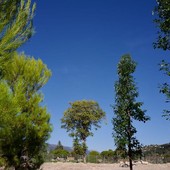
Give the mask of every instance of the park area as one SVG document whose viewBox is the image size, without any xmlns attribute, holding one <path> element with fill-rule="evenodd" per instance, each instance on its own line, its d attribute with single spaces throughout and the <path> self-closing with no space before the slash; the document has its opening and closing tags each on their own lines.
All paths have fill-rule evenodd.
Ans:
<svg viewBox="0 0 170 170">
<path fill-rule="evenodd" d="M 125 170 L 130 168 L 128 167 L 120 167 L 120 164 L 114 163 L 116 164 L 102 164 L 86 163 L 88 164 L 80 163 L 74 163 L 59 162 L 55 163 L 45 163 L 41 166 L 41 170 Z M 164 164 L 151 164 L 147 163 L 149 164 L 138 164 L 134 165 L 133 169 L 136 170 L 169 170 L 170 168 L 170 163 Z"/>
</svg>

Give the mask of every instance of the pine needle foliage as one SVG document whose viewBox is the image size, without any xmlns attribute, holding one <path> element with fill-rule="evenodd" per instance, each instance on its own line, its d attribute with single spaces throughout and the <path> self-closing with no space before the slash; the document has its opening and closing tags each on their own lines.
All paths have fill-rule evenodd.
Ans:
<svg viewBox="0 0 170 170">
<path fill-rule="evenodd" d="M 3 121 L 2 125 L 5 125 L 0 128 L 0 149 L 2 153 L 2 157 L 6 159 L 8 167 L 13 166 L 17 169 L 23 169 L 23 167 L 30 169 L 37 169 L 41 164 L 43 160 L 42 153 L 41 153 L 45 148 L 45 143 L 49 137 L 51 130 L 50 118 L 50 114 L 47 112 L 47 108 L 42 106 L 43 96 L 40 90 L 46 83 L 50 77 L 51 73 L 41 60 L 36 60 L 30 57 L 27 57 L 23 54 L 20 55 L 15 52 L 12 59 L 4 65 L 4 78 L 0 85 L 0 89 L 2 93 L 0 100 L 0 110 L 1 108 L 0 116 Z"/>
<path fill-rule="evenodd" d="M 12 52 L 13 52 L 29 39 L 32 36 L 33 32 L 33 19 L 35 8 L 36 7 L 35 2 L 32 6 L 31 0 L 0 0 L 0 64 L 1 64 L 10 57 Z"/>
</svg>

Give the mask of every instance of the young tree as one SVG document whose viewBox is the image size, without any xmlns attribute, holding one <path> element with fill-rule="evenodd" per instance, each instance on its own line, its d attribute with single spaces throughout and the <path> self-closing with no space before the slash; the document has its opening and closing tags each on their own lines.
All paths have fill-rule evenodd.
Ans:
<svg viewBox="0 0 170 170">
<path fill-rule="evenodd" d="M 57 157 L 66 159 L 69 155 L 70 153 L 66 150 L 64 148 L 62 144 L 61 145 L 61 141 L 58 141 L 58 143 L 56 147 L 52 152 L 52 155 L 53 153 L 55 160 Z"/>
<path fill-rule="evenodd" d="M 113 134 L 116 146 L 119 148 L 126 148 L 128 157 L 129 157 L 130 170 L 132 170 L 132 160 L 133 154 L 136 149 L 140 148 L 140 144 L 139 142 L 134 135 L 137 131 L 135 127 L 133 125 L 133 120 L 135 120 L 145 122 L 150 118 L 145 115 L 145 111 L 142 110 L 141 107 L 144 104 L 140 102 L 135 101 L 139 94 L 138 94 L 136 86 L 132 73 L 135 73 L 134 72 L 136 68 L 136 64 L 131 58 L 129 55 L 123 55 L 118 65 L 118 73 L 119 79 L 115 83 L 115 93 L 116 91 L 114 110 L 115 117 L 113 119 L 113 130 L 114 130 Z"/>
<path fill-rule="evenodd" d="M 83 146 L 80 142 L 78 138 L 79 137 L 75 137 L 73 140 L 73 147 L 72 156 L 74 157 L 77 162 L 78 162 L 79 157 L 83 155 L 84 155 L 84 150 L 88 149 L 87 148 L 83 148 Z"/>
<path fill-rule="evenodd" d="M 50 116 L 46 108 L 42 106 L 43 96 L 39 91 L 46 83 L 51 75 L 51 73 L 43 63 L 40 59 L 36 61 L 34 58 L 27 57 L 23 54 L 19 56 L 16 52 L 13 57 L 9 62 L 4 65 L 4 70 L 5 74 L 1 89 L 4 89 L 2 96 L 6 101 L 0 101 L 0 107 L 1 111 L 0 114 L 1 120 L 5 120 L 4 125 L 0 129 L 0 149 L 3 157 L 7 160 L 8 166 L 14 166 L 16 170 L 24 168 L 34 169 L 38 168 L 41 164 L 43 160 L 42 153 L 45 149 L 45 143 L 48 138 L 51 131 L 51 126 L 49 122 Z M 3 102 L 7 101 L 6 103 Z"/>
<path fill-rule="evenodd" d="M 61 141 L 58 141 L 58 143 L 55 149 L 56 150 L 63 150 L 64 148 L 62 144 L 61 145 Z"/>
<path fill-rule="evenodd" d="M 154 14 L 156 15 L 156 19 L 154 20 L 159 30 L 158 33 L 157 43 L 154 43 L 154 48 L 159 48 L 169 52 L 170 48 L 170 1 L 168 0 L 157 0 L 157 5 L 154 10 Z M 166 103 L 169 103 L 170 101 L 170 86 L 168 82 L 164 82 L 160 87 L 160 93 L 163 93 L 166 97 Z M 169 77 L 170 75 L 170 63 L 164 60 L 162 60 L 162 61 L 160 64 L 160 70 L 164 72 L 165 75 Z M 163 112 L 163 116 L 165 116 L 167 120 L 170 120 L 170 110 L 166 109 Z"/>
<path fill-rule="evenodd" d="M 93 136 L 92 129 L 93 125 L 94 126 L 96 131 L 100 126 L 99 124 L 103 118 L 105 117 L 105 113 L 99 106 L 97 102 L 91 100 L 87 101 L 88 100 L 83 100 L 81 101 L 76 101 L 72 103 L 70 103 L 71 107 L 67 109 L 64 113 L 63 117 L 61 120 L 62 125 L 61 127 L 66 129 L 70 136 L 73 137 L 74 141 L 75 143 L 76 141 L 76 146 L 80 146 L 80 142 L 81 143 L 81 147 L 83 150 L 84 163 L 85 161 L 86 163 L 86 151 L 87 149 L 86 140 L 88 136 Z"/>
<path fill-rule="evenodd" d="M 33 30 L 32 21 L 33 23 L 33 18 L 35 7 L 35 2 L 32 7 L 31 2 L 31 0 L 3 0 L 1 1 L 0 2 L 0 67 L 3 63 L 5 59 L 5 62 L 11 55 L 12 51 L 13 52 L 24 43 L 32 36 Z"/>
</svg>

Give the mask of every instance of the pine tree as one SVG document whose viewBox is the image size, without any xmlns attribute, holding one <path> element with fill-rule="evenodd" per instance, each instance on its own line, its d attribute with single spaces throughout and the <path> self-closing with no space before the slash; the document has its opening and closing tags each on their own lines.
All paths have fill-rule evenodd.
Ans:
<svg viewBox="0 0 170 170">
<path fill-rule="evenodd" d="M 63 150 L 64 148 L 62 144 L 61 145 L 61 141 L 58 141 L 58 143 L 55 149 L 56 150 Z"/>
<path fill-rule="evenodd" d="M 113 134 L 115 142 L 117 148 L 122 148 L 127 151 L 127 154 L 129 158 L 130 170 L 134 169 L 133 168 L 132 165 L 132 161 L 135 151 L 139 150 L 140 148 L 140 144 L 139 142 L 134 135 L 137 131 L 137 130 L 133 125 L 133 120 L 135 120 L 145 122 L 150 118 L 145 115 L 145 111 L 141 109 L 141 108 L 143 104 L 142 102 L 137 102 L 136 99 L 138 96 L 137 88 L 132 75 L 134 72 L 136 68 L 136 64 L 131 58 L 129 55 L 124 55 L 121 59 L 118 65 L 118 73 L 119 79 L 115 83 L 115 90 L 116 94 L 115 98 L 114 113 L 115 115 L 113 119 L 113 124 L 114 130 Z"/>
<path fill-rule="evenodd" d="M 2 156 L 7 160 L 8 166 L 13 166 L 17 169 L 22 169 L 24 165 L 28 168 L 32 168 L 36 169 L 40 166 L 43 160 L 41 152 L 45 150 L 45 143 L 49 137 L 51 130 L 50 120 L 50 116 L 46 108 L 42 106 L 43 97 L 39 90 L 45 85 L 51 75 L 51 73 L 43 63 L 41 60 L 36 60 L 33 58 L 27 57 L 23 54 L 19 56 L 16 52 L 13 57 L 9 62 L 4 65 L 4 70 L 5 74 L 4 79 L 1 86 L 2 86 L 1 90 L 4 89 L 1 96 L 3 101 L 0 100 L 0 103 L 2 106 L 0 114 L 1 120 L 6 120 L 2 122 L 4 122 L 4 126 L 0 128 L 0 148 Z"/>
</svg>

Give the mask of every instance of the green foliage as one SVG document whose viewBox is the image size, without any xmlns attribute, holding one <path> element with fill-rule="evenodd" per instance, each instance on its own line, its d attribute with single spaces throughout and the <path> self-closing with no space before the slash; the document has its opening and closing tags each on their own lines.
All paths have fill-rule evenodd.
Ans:
<svg viewBox="0 0 170 170">
<path fill-rule="evenodd" d="M 0 158 L 0 167 L 2 167 L 6 165 L 5 159 L 1 157 Z"/>
<path fill-rule="evenodd" d="M 55 149 L 56 150 L 63 150 L 64 148 L 62 144 L 61 145 L 61 141 L 58 141 L 58 143 Z"/>
<path fill-rule="evenodd" d="M 168 0 L 157 0 L 157 6 L 156 6 L 154 11 L 156 15 L 157 18 L 154 20 L 157 25 L 158 29 L 159 27 L 157 42 L 153 44 L 155 48 L 159 48 L 165 50 L 170 50 L 170 1 Z M 166 82 L 160 86 L 160 93 L 162 93 L 165 95 L 166 99 L 166 103 L 169 103 L 170 99 L 170 86 L 168 82 Z M 163 60 L 160 64 L 160 70 L 163 71 L 165 75 L 170 76 L 170 63 L 167 62 Z M 170 120 L 170 110 L 166 109 L 163 112 L 163 116 L 168 120 Z"/>
<path fill-rule="evenodd" d="M 58 158 L 57 157 L 66 159 L 70 154 L 69 151 L 65 150 L 62 144 L 61 145 L 61 141 L 59 141 L 55 149 L 51 151 L 53 152 L 51 152 L 52 154 L 54 159 Z"/>
<path fill-rule="evenodd" d="M 31 2 L 31 0 L 2 0 L 4 1 L 0 1 L 0 65 L 10 57 L 12 52 L 13 52 L 24 43 L 32 36 L 33 32 L 33 28 L 32 21 L 34 14 L 35 6 L 35 2 L 32 7 Z"/>
<path fill-rule="evenodd" d="M 100 153 L 97 151 L 91 151 L 88 156 L 88 162 L 93 163 L 98 163 L 98 161 L 100 158 Z"/>
<path fill-rule="evenodd" d="M 107 159 L 115 157 L 116 154 L 114 153 L 116 152 L 110 149 L 107 151 L 102 151 L 100 155 L 106 159 Z"/>
<path fill-rule="evenodd" d="M 25 54 L 19 55 L 15 52 L 13 58 L 8 62 L 4 64 L 4 78 L 1 82 L 0 87 L 1 94 L 0 103 L 0 116 L 3 121 L 2 126 L 0 129 L 0 149 L 4 158 L 7 160 L 8 166 L 13 166 L 17 168 L 21 168 L 25 163 L 31 170 L 31 167 L 36 168 L 42 163 L 42 156 L 41 152 L 45 150 L 45 142 L 49 137 L 51 130 L 51 126 L 49 122 L 50 116 L 46 108 L 41 105 L 43 99 L 42 95 L 39 91 L 41 87 L 43 87 L 50 77 L 51 73 L 43 63 L 41 60 L 37 60 L 37 61 L 33 58 L 26 57 Z"/>
<path fill-rule="evenodd" d="M 57 157 L 66 159 L 70 154 L 69 151 L 62 149 L 56 149 L 52 151 L 52 152 L 54 156 L 54 158 L 58 158 Z"/>
<path fill-rule="evenodd" d="M 158 33 L 158 37 L 156 43 L 154 43 L 154 47 L 156 48 L 160 48 L 164 50 L 170 50 L 170 1 L 168 0 L 157 0 L 157 5 L 154 10 L 154 14 L 156 15 L 156 19 L 154 21 L 159 29 Z"/>
<path fill-rule="evenodd" d="M 115 116 L 113 119 L 113 124 L 114 130 L 113 134 L 116 146 L 119 148 L 123 148 L 128 150 L 127 151 L 129 158 L 130 164 L 130 168 L 132 168 L 132 162 L 133 152 L 134 152 L 140 148 L 140 144 L 139 142 L 134 135 L 137 131 L 135 127 L 133 125 L 133 120 L 135 120 L 145 122 L 150 119 L 148 118 L 150 117 L 145 116 L 145 111 L 142 110 L 141 107 L 144 104 L 140 102 L 135 101 L 139 94 L 138 94 L 136 86 L 132 73 L 135 73 L 134 72 L 136 68 L 136 64 L 131 58 L 129 55 L 124 55 L 121 59 L 118 65 L 118 73 L 119 79 L 115 83 L 115 89 L 116 95 L 115 99 L 114 112 Z"/>
<path fill-rule="evenodd" d="M 86 149 L 86 145 L 84 149 L 83 146 L 78 139 L 79 138 L 74 138 L 73 145 L 73 153 L 75 157 L 80 156 L 78 155 L 83 155 L 87 148 Z"/>
<path fill-rule="evenodd" d="M 90 151 L 89 156 L 99 156 L 101 154 L 97 151 Z"/>
<path fill-rule="evenodd" d="M 166 103 L 169 103 L 170 101 L 170 86 L 167 82 L 163 84 L 160 86 L 160 92 L 164 94 L 166 98 Z M 160 70 L 163 71 L 166 76 L 170 77 L 170 63 L 168 63 L 163 60 L 160 65 Z M 170 120 L 170 110 L 166 109 L 163 111 L 163 116 L 168 120 Z"/>
<path fill-rule="evenodd" d="M 110 163 L 117 162 L 117 157 L 118 159 L 117 152 L 110 149 L 106 151 L 102 151 L 100 154 L 103 161 L 106 162 Z"/>
<path fill-rule="evenodd" d="M 123 159 L 121 158 L 126 159 L 128 155 L 127 149 L 125 144 L 124 146 L 121 145 L 117 147 L 115 151 L 118 159 Z"/>
<path fill-rule="evenodd" d="M 66 110 L 62 119 L 61 118 L 62 125 L 61 127 L 66 129 L 70 136 L 73 137 L 74 141 L 74 148 L 81 150 L 80 152 L 83 150 L 83 155 L 87 154 L 86 153 L 87 148 L 86 143 L 86 138 L 93 135 L 92 131 L 92 127 L 93 127 L 97 130 L 100 126 L 99 124 L 101 121 L 105 116 L 105 114 L 99 106 L 97 102 L 93 101 L 89 100 L 91 101 L 81 100 L 83 101 L 75 101 L 74 103 L 70 103 L 71 107 Z"/>
</svg>

